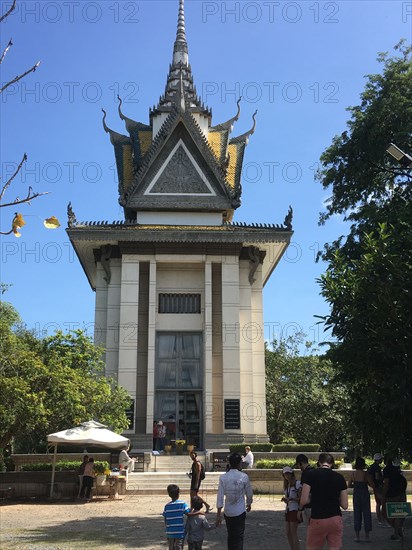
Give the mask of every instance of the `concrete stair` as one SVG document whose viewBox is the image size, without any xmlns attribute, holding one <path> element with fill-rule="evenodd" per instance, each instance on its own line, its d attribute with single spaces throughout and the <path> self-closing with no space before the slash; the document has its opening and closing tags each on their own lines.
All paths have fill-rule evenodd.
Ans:
<svg viewBox="0 0 412 550">
<path fill-rule="evenodd" d="M 182 455 L 169 455 L 161 454 L 156 456 L 152 456 L 150 464 L 148 470 L 150 472 L 180 472 L 185 473 L 190 471 L 192 465 L 192 461 L 189 455 L 187 453 Z M 205 456 L 199 453 L 198 457 L 205 467 Z"/>
<path fill-rule="evenodd" d="M 190 491 L 190 486 L 191 480 L 186 474 L 179 471 L 159 472 L 130 473 L 128 477 L 126 494 L 129 496 L 136 495 L 163 495 L 167 496 L 167 486 L 172 483 L 179 486 L 182 495 L 188 495 Z M 206 472 L 206 476 L 201 485 L 200 496 L 203 494 L 216 493 L 221 473 L 210 472 Z"/>
<path fill-rule="evenodd" d="M 180 488 L 182 494 L 189 494 L 191 481 L 187 474 L 191 470 L 192 462 L 190 457 L 187 453 L 182 455 L 168 455 L 162 454 L 151 457 L 151 461 L 147 472 L 134 472 L 128 475 L 127 488 L 127 495 L 140 494 L 147 494 L 166 495 L 167 484 L 177 484 Z M 206 472 L 206 476 L 201 485 L 201 493 L 213 493 L 217 491 L 219 477 L 222 474 L 208 471 L 209 466 L 206 462 L 205 454 L 199 452 L 198 457 L 205 467 Z"/>
</svg>

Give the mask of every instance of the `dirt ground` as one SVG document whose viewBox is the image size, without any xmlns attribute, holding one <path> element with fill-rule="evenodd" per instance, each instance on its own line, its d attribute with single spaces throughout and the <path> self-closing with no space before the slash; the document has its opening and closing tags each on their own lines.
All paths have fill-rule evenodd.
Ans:
<svg viewBox="0 0 412 550">
<path fill-rule="evenodd" d="M 0 549 L 27 550 L 31 549 L 36 550 L 108 549 L 112 550 L 127 549 L 158 550 L 166 549 L 163 520 L 161 514 L 168 497 L 135 495 L 125 497 L 120 501 L 101 499 L 87 503 L 80 501 L 52 503 L 30 501 L 22 502 L 4 502 L 0 507 L 1 535 Z M 288 550 L 289 547 L 284 532 L 283 505 L 280 501 L 280 495 L 256 495 L 252 510 L 247 519 L 244 550 Z M 343 513 L 345 529 L 343 550 L 352 550 L 364 547 L 374 550 L 389 550 L 398 548 L 402 550 L 412 550 L 412 522 L 410 517 L 405 523 L 405 543 L 390 541 L 392 529 L 379 527 L 373 513 L 373 530 L 371 536 L 371 544 L 354 542 L 353 517 L 350 506 L 349 511 Z M 206 532 L 204 550 L 226 550 L 226 529 L 223 523 L 222 528 Z M 299 537 L 301 541 L 301 550 L 305 549 L 306 526 L 299 525 Z M 209 494 L 206 499 L 215 507 L 215 496 Z M 214 522 L 215 509 L 208 516 L 209 521 Z M 188 495 L 183 494 L 182 498 L 188 501 Z"/>
</svg>

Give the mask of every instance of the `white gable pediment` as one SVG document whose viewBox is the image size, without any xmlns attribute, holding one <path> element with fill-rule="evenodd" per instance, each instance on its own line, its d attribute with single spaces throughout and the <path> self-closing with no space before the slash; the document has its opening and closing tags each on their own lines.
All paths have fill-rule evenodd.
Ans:
<svg viewBox="0 0 412 550">
<path fill-rule="evenodd" d="M 168 196 L 172 195 L 187 196 L 216 196 L 216 193 L 202 170 L 186 146 L 182 139 L 179 139 L 152 181 L 145 191 L 144 195 Z"/>
</svg>

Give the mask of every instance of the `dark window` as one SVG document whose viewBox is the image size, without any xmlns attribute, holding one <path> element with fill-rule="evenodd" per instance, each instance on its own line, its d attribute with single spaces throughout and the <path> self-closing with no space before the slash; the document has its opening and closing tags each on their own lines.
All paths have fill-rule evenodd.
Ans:
<svg viewBox="0 0 412 550">
<path fill-rule="evenodd" d="M 158 312 L 164 314 L 199 314 L 201 311 L 201 294 L 159 294 L 159 301 Z"/>
</svg>

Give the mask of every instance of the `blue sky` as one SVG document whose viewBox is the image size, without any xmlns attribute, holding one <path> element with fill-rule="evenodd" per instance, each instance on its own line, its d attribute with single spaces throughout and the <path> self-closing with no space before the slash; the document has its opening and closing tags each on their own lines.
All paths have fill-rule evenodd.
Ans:
<svg viewBox="0 0 412 550">
<path fill-rule="evenodd" d="M 36 191 L 50 191 L 48 195 L 19 208 L 27 223 L 19 240 L 12 236 L 1 237 L 1 281 L 13 285 L 3 298 L 13 303 L 28 326 L 41 334 L 51 334 L 56 329 L 84 328 L 92 334 L 95 297 L 71 248 L 65 231 L 67 203 L 71 201 L 78 220 L 120 220 L 123 216 L 117 201 L 117 185 L 113 149 L 101 123 L 101 107 L 106 108 L 108 126 L 124 134 L 124 126 L 117 114 L 117 92 L 124 99 L 123 113 L 136 120 L 148 123 L 148 111 L 164 90 L 176 29 L 178 1 L 108 1 L 92 2 L 84 1 L 18 1 L 18 10 L 1 28 L 2 51 L 11 36 L 14 44 L 2 66 L 1 79 L 3 83 L 41 59 L 40 68 L 0 97 L 1 121 L 1 169 L 4 181 L 26 151 L 29 158 L 25 171 L 21 172 L 8 192 L 8 199 L 26 195 L 29 184 Z M 348 106 L 357 104 L 365 82 L 364 75 L 380 71 L 376 52 L 390 51 L 402 37 L 411 38 L 412 2 L 383 1 L 303 2 L 207 2 L 186 0 L 186 26 L 190 60 L 198 92 L 213 111 L 213 124 L 225 121 L 236 112 L 236 97 L 243 95 L 242 112 L 233 136 L 250 129 L 254 110 L 258 108 L 258 125 L 245 154 L 242 206 L 236 212 L 234 220 L 259 223 L 282 223 L 290 204 L 294 210 L 294 234 L 292 244 L 264 289 L 265 339 L 286 336 L 302 329 L 310 340 L 321 341 L 325 338 L 314 317 L 328 312 L 315 280 L 326 268 L 314 260 L 319 247 L 346 231 L 345 225 L 338 216 L 319 228 L 317 219 L 327 195 L 313 176 L 322 151 L 345 129 Z M 63 226 L 54 232 L 44 229 L 41 220 L 53 214 L 59 218 Z M 14 210 L 1 210 L 1 230 L 8 227 Z M 3 2 L 3 11 L 10 3 Z"/>
</svg>

